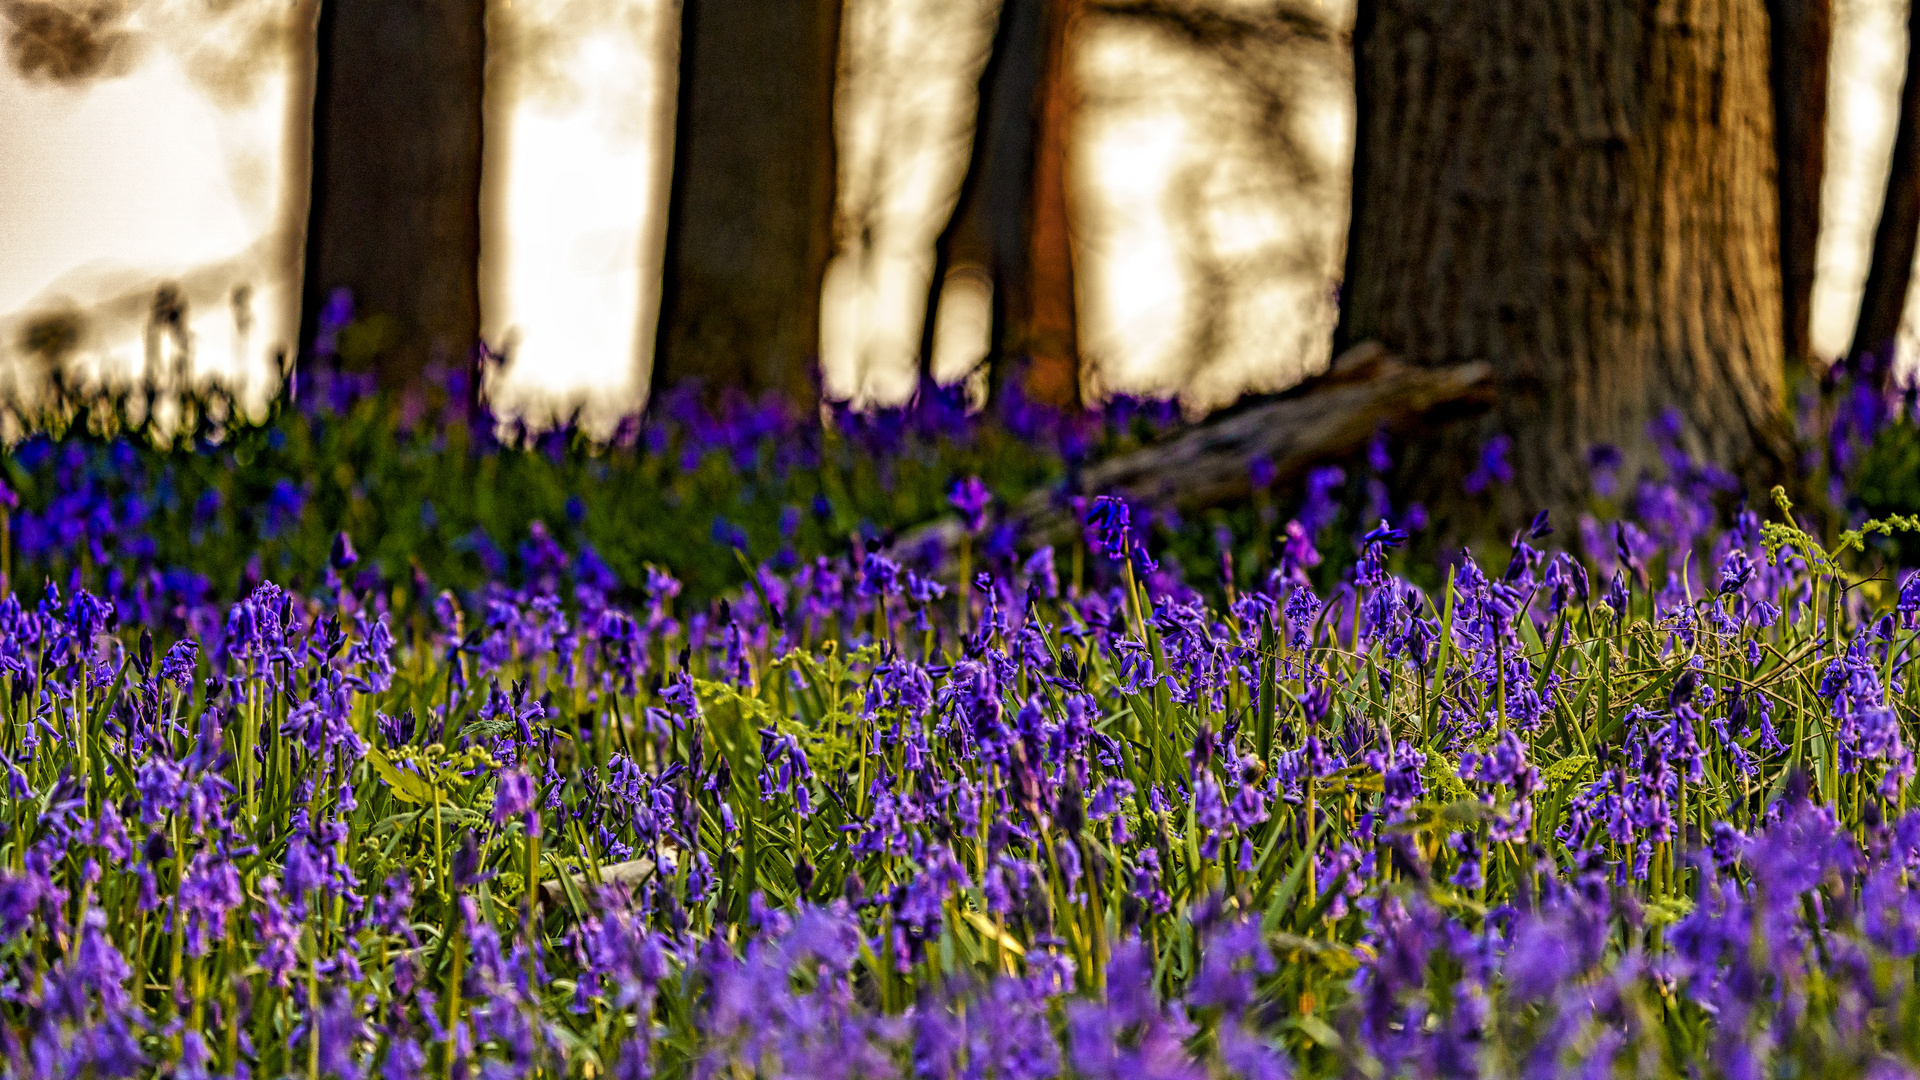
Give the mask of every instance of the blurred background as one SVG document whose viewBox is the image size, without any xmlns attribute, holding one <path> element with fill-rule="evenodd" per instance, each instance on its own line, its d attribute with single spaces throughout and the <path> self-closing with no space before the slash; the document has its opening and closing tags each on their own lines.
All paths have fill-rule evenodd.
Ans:
<svg viewBox="0 0 1920 1080">
<path fill-rule="evenodd" d="M 495 406 L 539 417 L 577 408 L 610 419 L 642 403 L 663 341 L 698 376 L 703 348 L 749 354 L 694 264 L 731 244 L 765 275 L 818 266 L 818 318 L 781 324 L 787 348 L 817 356 L 825 395 L 864 403 L 904 400 L 924 370 L 945 382 L 975 376 L 996 348 L 1028 353 L 1039 396 L 1095 398 L 1116 391 L 1179 395 L 1192 411 L 1295 383 L 1328 363 L 1347 228 L 1354 113 L 1349 0 L 858 0 L 784 4 L 794 27 L 758 34 L 769 72 L 811 48 L 825 59 L 831 145 L 794 147 L 788 131 L 711 132 L 755 113 L 752 94 L 791 95 L 774 74 L 741 97 L 700 84 L 730 47 L 724 20 L 748 4 L 709 4 L 708 41 L 682 48 L 689 10 L 656 0 L 469 0 L 485 34 L 473 79 L 409 56 L 407 27 L 344 3 L 331 15 L 315 0 L 0 0 L 0 382 L 54 362 L 85 378 L 127 378 L 147 369 L 223 378 L 264 396 L 284 359 L 313 350 L 352 354 L 336 332 L 354 326 L 369 351 L 398 341 L 366 316 L 380 298 L 382 267 L 433 297 L 435 270 L 400 265 L 356 236 L 386 230 L 329 208 L 402 183 L 376 148 L 346 144 L 336 133 L 431 120 L 479 174 L 465 195 L 462 166 L 433 165 L 400 226 L 417 227 L 475 267 L 434 309 L 459 313 L 472 293 Z M 1835 0 L 1811 335 L 1816 357 L 1840 357 L 1851 340 L 1884 191 L 1906 65 L 1908 5 L 1900 0 Z M 771 161 L 792 164 L 778 197 L 802 220 L 779 222 L 805 251 L 783 264 L 768 242 L 699 235 L 672 211 L 729 221 L 723 181 Z M 442 91 L 355 96 L 355 85 L 413 66 Z M 446 223 L 438 200 L 477 202 L 477 236 Z M 1916 344 L 1911 304 L 1898 337 L 1904 365 Z M 404 4 L 439 19 L 461 3 Z M 460 33 L 426 25 L 425 42 Z"/>
</svg>

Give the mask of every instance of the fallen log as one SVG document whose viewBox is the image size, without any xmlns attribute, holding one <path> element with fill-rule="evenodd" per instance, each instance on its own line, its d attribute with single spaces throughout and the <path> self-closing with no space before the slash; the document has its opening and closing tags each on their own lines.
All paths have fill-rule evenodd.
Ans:
<svg viewBox="0 0 1920 1080">
<path fill-rule="evenodd" d="M 1132 505 L 1191 512 L 1251 497 L 1251 464 L 1263 457 L 1273 466 L 1276 483 L 1296 479 L 1316 464 L 1357 453 L 1380 430 L 1401 434 L 1447 414 L 1478 411 L 1494 401 L 1492 367 L 1483 361 L 1430 367 L 1412 365 L 1368 341 L 1337 357 L 1326 372 L 1283 393 L 1243 403 L 1154 444 L 1089 465 L 1079 475 L 1078 494 L 1122 496 Z M 1005 513 L 1031 541 L 1056 544 L 1072 541 L 1080 524 L 1050 489 L 1030 493 Z M 961 534 L 959 519 L 948 517 L 913 530 L 896 541 L 896 550 L 915 550 L 925 545 L 956 546 Z"/>
<path fill-rule="evenodd" d="M 654 874 L 655 865 L 652 859 L 642 858 L 598 867 L 594 875 L 576 871 L 568 875 L 574 892 L 589 904 L 597 902 L 602 886 L 624 886 L 631 889 L 643 883 Z M 548 877 L 540 882 L 543 902 L 547 904 L 564 904 L 568 902 L 566 884 L 554 877 Z M 668 873 L 673 872 L 673 851 L 664 848 L 661 853 Z"/>
</svg>

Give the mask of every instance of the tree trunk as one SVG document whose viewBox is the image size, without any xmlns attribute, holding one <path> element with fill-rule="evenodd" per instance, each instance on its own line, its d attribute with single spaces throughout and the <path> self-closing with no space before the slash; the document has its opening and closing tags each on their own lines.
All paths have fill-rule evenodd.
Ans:
<svg viewBox="0 0 1920 1080">
<path fill-rule="evenodd" d="M 1392 351 L 1429 364 L 1485 360 L 1492 366 L 1499 401 L 1483 422 L 1425 442 L 1403 464 L 1411 493 L 1426 498 L 1440 521 L 1462 504 L 1460 483 L 1484 439 L 1501 430 L 1512 437 L 1514 484 L 1502 516 L 1578 506 L 1590 488 L 1585 452 L 1596 443 L 1619 446 L 1630 470 L 1657 465 L 1647 428 L 1670 407 L 1679 414 L 1681 448 L 1759 483 L 1785 473 L 1790 455 L 1784 405 L 1775 163 L 1765 0 L 1363 0 L 1356 35 L 1359 110 L 1353 227 L 1343 299 L 1341 341 L 1378 340 Z"/>
<path fill-rule="evenodd" d="M 1883 207 L 1875 233 L 1872 253 L 1850 354 L 1857 361 L 1874 353 L 1867 370 L 1885 385 L 1891 380 L 1894 346 L 1905 306 L 1920 227 L 1920 77 L 1920 21 L 1908 16 L 1909 54 Z"/>
<path fill-rule="evenodd" d="M 1067 162 L 1074 97 L 1068 69 L 1068 34 L 1079 9 L 1079 0 L 1003 0 L 992 52 L 982 73 L 973 146 L 952 217 L 936 244 L 936 262 L 922 339 L 923 373 L 930 374 L 934 322 L 942 289 L 951 273 L 985 272 L 993 286 L 993 330 L 990 351 L 996 392 L 1018 364 L 1026 397 L 1069 409 L 1080 402 L 1074 269 L 1067 205 Z"/>
<path fill-rule="evenodd" d="M 1831 0 L 1770 0 L 1772 55 L 1771 65 L 1779 188 L 1780 258 L 1783 289 L 1783 343 L 1790 372 L 1806 373 L 1814 360 L 1811 339 L 1811 305 L 1825 160 L 1829 59 L 1832 37 Z"/>
<path fill-rule="evenodd" d="M 1069 213 L 1068 172 L 1072 125 L 1079 95 L 1072 75 L 1070 41 L 1081 5 L 1080 0 L 1051 0 L 1046 59 L 1039 106 L 1039 133 L 1035 152 L 1031 240 L 1031 287 L 1025 319 L 1025 390 L 1029 398 L 1069 409 L 1079 404 L 1079 374 L 1074 263 Z"/>
<path fill-rule="evenodd" d="M 479 340 L 478 268 L 482 90 L 486 55 L 483 0 L 326 0 L 320 13 L 314 95 L 312 193 L 308 219 L 300 341 L 309 346 L 318 331 L 318 314 L 332 290 L 345 287 L 354 293 L 357 319 L 365 329 L 345 358 L 374 363 L 388 386 L 411 380 L 431 360 L 452 363 L 464 360 Z"/>
<path fill-rule="evenodd" d="M 709 397 L 733 388 L 755 397 L 773 390 L 805 404 L 816 399 L 822 277 L 831 251 L 834 184 L 833 89 L 839 54 L 840 0 L 685 0 L 682 14 L 679 89 L 660 319 L 651 384 L 655 392 L 698 378 Z"/>
<path fill-rule="evenodd" d="M 1007 298 L 1028 290 L 1027 211 L 1031 198 L 1038 95 L 1046 56 L 1047 0 L 1003 0 L 991 49 L 980 76 L 975 121 L 968 161 L 951 217 L 935 245 L 935 265 L 923 329 L 921 356 L 923 377 L 931 378 L 935 320 L 949 275 L 981 272 L 991 281 L 993 317 L 989 359 L 1003 355 L 1015 337 Z"/>
</svg>

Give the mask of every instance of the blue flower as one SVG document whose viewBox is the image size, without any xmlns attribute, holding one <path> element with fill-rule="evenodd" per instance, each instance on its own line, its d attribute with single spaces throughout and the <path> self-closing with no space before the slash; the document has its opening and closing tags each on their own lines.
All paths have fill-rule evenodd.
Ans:
<svg viewBox="0 0 1920 1080">
<path fill-rule="evenodd" d="M 985 527 L 986 513 L 992 501 L 992 494 L 977 476 L 969 476 L 955 483 L 948 496 L 948 501 L 961 514 L 963 523 L 969 533 L 977 534 Z"/>
<path fill-rule="evenodd" d="M 1483 445 L 1474 469 L 1470 471 L 1462 484 L 1468 495 L 1477 495 L 1491 486 L 1509 484 L 1513 478 L 1513 470 L 1507 459 L 1512 447 L 1512 439 L 1504 434 L 1495 434 Z"/>
<path fill-rule="evenodd" d="M 1087 514 L 1087 523 L 1094 531 L 1096 544 L 1109 559 L 1117 562 L 1127 559 L 1131 543 L 1130 510 L 1124 499 L 1108 496 L 1098 496 Z"/>
</svg>

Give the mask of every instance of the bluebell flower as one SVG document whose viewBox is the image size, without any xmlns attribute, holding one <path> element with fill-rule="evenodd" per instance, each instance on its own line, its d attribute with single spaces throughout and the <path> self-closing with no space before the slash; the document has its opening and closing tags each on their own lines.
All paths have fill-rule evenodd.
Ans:
<svg viewBox="0 0 1920 1080">
<path fill-rule="evenodd" d="M 992 502 L 992 494 L 978 477 L 971 475 L 955 483 L 948 496 L 949 503 L 960 513 L 963 525 L 969 533 L 978 535 L 985 526 L 986 513 Z"/>
<path fill-rule="evenodd" d="M 1132 545 L 1129 508 L 1124 500 L 1109 496 L 1099 496 L 1094 501 L 1086 519 L 1094 531 L 1096 545 L 1112 561 L 1125 561 Z"/>
<path fill-rule="evenodd" d="M 1512 445 L 1512 439 L 1504 434 L 1494 434 L 1483 445 L 1475 465 L 1463 482 L 1464 489 L 1468 495 L 1478 495 L 1491 486 L 1511 483 L 1513 476 L 1512 467 L 1507 459 Z"/>
</svg>

